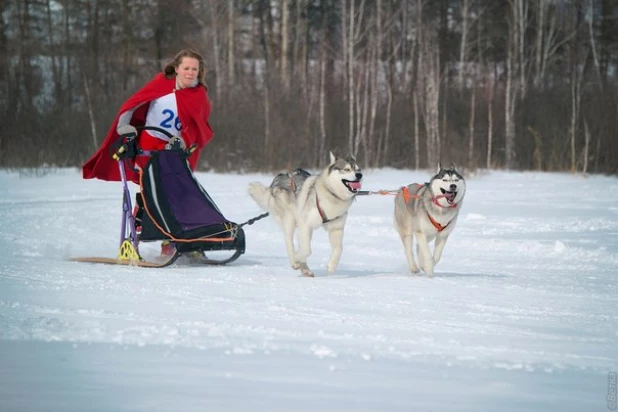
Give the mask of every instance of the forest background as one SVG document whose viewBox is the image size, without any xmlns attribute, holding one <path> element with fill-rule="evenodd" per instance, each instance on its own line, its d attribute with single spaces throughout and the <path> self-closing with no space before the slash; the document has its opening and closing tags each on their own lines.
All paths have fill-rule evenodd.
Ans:
<svg viewBox="0 0 618 412">
<path fill-rule="evenodd" d="M 440 161 L 470 169 L 542 170 L 618 174 L 618 28 L 618 0 L 99 0 L 0 0 L 0 168 L 78 167 L 97 150 L 122 102 L 155 75 L 182 48 L 190 47 L 204 54 L 208 67 L 209 95 L 213 104 L 211 123 L 216 137 L 205 149 L 198 169 L 225 172 L 276 171 L 300 166 L 310 168 L 325 164 L 330 150 L 342 155 L 352 152 L 364 167 L 433 168 Z"/>
</svg>

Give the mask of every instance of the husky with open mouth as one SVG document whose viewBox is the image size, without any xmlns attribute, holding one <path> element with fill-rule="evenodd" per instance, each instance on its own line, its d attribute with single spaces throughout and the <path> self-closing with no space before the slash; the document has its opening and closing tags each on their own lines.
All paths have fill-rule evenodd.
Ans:
<svg viewBox="0 0 618 412">
<path fill-rule="evenodd" d="M 291 173 L 277 175 L 269 187 L 257 182 L 251 183 L 248 190 L 250 195 L 258 205 L 270 213 L 283 228 L 287 252 L 291 264 L 294 269 L 300 269 L 303 276 L 315 276 L 306 262 L 311 253 L 311 240 L 313 231 L 321 226 L 328 231 L 331 248 L 331 254 L 327 269 L 329 273 L 334 273 L 338 265 L 343 249 L 343 234 L 348 211 L 361 187 L 362 173 L 354 157 L 339 158 L 331 152 L 329 165 L 318 175 L 311 175 L 302 169 L 297 169 Z M 297 231 L 298 249 L 294 246 L 294 236 Z"/>
<path fill-rule="evenodd" d="M 403 243 L 406 257 L 410 271 L 415 274 L 420 271 L 414 259 L 413 250 L 414 237 L 416 237 L 417 245 L 417 255 L 420 267 L 429 277 L 433 275 L 435 266 L 440 260 L 444 247 L 449 236 L 454 229 L 466 190 L 466 184 L 464 179 L 454 166 L 450 169 L 446 169 L 439 165 L 437 174 L 427 183 L 423 184 L 414 183 L 403 188 L 396 194 L 394 215 L 395 225 Z M 436 239 L 432 256 L 428 244 Z"/>
</svg>

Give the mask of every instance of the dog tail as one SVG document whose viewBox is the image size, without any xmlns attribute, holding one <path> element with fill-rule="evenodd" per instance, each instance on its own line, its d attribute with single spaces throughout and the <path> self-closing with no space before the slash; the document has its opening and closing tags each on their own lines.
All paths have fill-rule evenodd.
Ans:
<svg viewBox="0 0 618 412">
<path fill-rule="evenodd" d="M 253 182 L 249 184 L 248 192 L 251 197 L 262 209 L 267 210 L 269 209 L 270 200 L 272 196 L 270 189 L 259 182 Z"/>
</svg>

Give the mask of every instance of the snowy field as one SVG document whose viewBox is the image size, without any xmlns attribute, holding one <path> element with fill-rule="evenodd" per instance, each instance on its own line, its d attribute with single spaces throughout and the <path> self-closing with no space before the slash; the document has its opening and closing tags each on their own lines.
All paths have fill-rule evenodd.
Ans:
<svg viewBox="0 0 618 412">
<path fill-rule="evenodd" d="M 172 266 L 161 270 L 70 262 L 67 258 L 81 256 L 115 256 L 118 248 L 121 184 L 82 179 L 77 171 L 64 169 L 38 177 L 0 170 L 0 411 L 106 411 L 605 411 L 615 407 L 611 400 L 616 388 L 612 373 L 618 371 L 618 178 L 595 176 L 585 177 L 566 174 L 493 172 L 468 177 L 468 190 L 457 226 L 431 279 L 408 274 L 401 243 L 392 226 L 393 197 L 379 195 L 360 197 L 351 209 L 344 239 L 344 250 L 337 274 L 328 276 L 325 267 L 329 253 L 326 231 L 315 232 L 309 264 L 317 277 L 303 278 L 289 267 L 281 233 L 270 217 L 246 227 L 247 252 L 227 267 Z M 250 181 L 270 182 L 271 175 L 196 174 L 229 220 L 243 222 L 262 213 L 245 192 Z M 393 189 L 430 178 L 426 171 L 365 170 L 364 190 Z"/>
</svg>

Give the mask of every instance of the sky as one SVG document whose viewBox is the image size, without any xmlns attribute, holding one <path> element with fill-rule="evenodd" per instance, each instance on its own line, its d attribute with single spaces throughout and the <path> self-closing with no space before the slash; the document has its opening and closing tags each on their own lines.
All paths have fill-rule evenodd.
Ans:
<svg viewBox="0 0 618 412">
<path fill-rule="evenodd" d="M 168 268 L 154 269 L 72 262 L 70 257 L 116 256 L 119 240 L 122 184 L 84 179 L 75 169 L 50 169 L 44 172 L 0 170 L 0 411 L 423 411 L 607 411 L 614 407 L 618 361 L 618 178 L 552 173 L 485 171 L 466 176 L 468 188 L 457 225 L 448 241 L 433 278 L 409 274 L 400 240 L 393 226 L 393 196 L 359 196 L 350 211 L 344 236 L 344 249 L 337 273 L 330 275 L 325 270 L 330 251 L 326 231 L 315 231 L 308 263 L 317 277 L 305 278 L 289 267 L 282 234 L 272 217 L 245 227 L 247 252 L 230 265 L 218 267 L 178 263 Z M 228 219 L 240 223 L 263 213 L 246 193 L 250 181 L 270 183 L 273 175 L 199 173 L 195 174 Z M 392 190 L 411 183 L 428 181 L 434 170 L 364 170 L 363 190 Z M 143 255 L 158 253 L 158 243 L 142 244 Z"/>
</svg>

